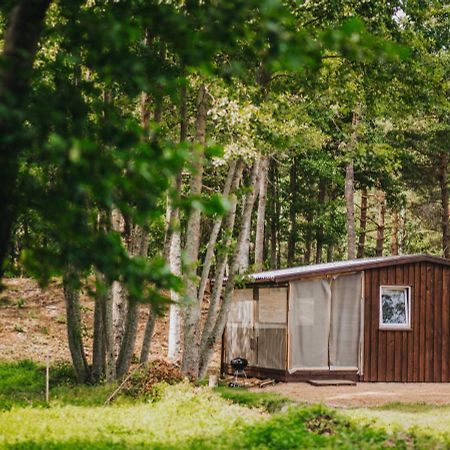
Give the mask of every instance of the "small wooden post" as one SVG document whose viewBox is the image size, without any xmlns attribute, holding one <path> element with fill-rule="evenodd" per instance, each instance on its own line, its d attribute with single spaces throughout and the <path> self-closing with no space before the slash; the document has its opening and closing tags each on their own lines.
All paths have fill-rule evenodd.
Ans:
<svg viewBox="0 0 450 450">
<path fill-rule="evenodd" d="M 46 387 L 45 391 L 46 403 L 49 404 L 49 356 L 47 353 L 46 360 Z"/>
</svg>

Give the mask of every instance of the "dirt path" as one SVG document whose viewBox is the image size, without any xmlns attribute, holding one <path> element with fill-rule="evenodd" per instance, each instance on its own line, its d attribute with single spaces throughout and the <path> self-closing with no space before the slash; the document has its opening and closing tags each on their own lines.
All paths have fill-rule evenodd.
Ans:
<svg viewBox="0 0 450 450">
<path fill-rule="evenodd" d="M 450 383 L 359 383 L 355 386 L 323 386 L 319 387 L 310 385 L 306 383 L 279 383 L 274 386 L 264 388 L 264 392 L 274 392 L 291 398 L 296 401 L 311 403 L 322 403 L 329 406 L 340 407 L 367 407 L 399 402 L 404 403 L 424 403 L 440 405 L 450 405 Z"/>
</svg>

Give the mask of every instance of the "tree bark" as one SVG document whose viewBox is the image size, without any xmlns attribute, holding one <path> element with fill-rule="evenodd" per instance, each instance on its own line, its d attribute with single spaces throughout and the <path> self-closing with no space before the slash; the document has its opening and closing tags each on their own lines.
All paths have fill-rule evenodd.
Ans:
<svg viewBox="0 0 450 450">
<path fill-rule="evenodd" d="M 262 157 L 261 162 L 259 184 L 259 193 L 256 228 L 255 249 L 255 261 L 254 263 L 256 271 L 263 269 L 264 259 L 264 244 L 265 218 L 267 198 L 268 175 L 269 161 L 269 157 Z"/>
<path fill-rule="evenodd" d="M 113 281 L 109 291 L 111 296 L 113 329 L 114 343 L 114 358 L 117 358 L 119 353 L 125 331 L 125 323 L 128 305 L 127 293 L 121 284 L 117 281 Z M 111 212 L 111 229 L 120 234 L 127 247 L 129 247 L 131 235 L 130 224 L 126 222 L 120 211 L 115 207 Z"/>
<path fill-rule="evenodd" d="M 364 187 L 361 192 L 360 218 L 359 236 L 358 243 L 358 247 L 357 258 L 363 258 L 364 256 L 366 235 L 367 221 L 368 197 L 367 189 L 368 188 Z"/>
<path fill-rule="evenodd" d="M 384 241 L 385 235 L 385 214 L 386 208 L 385 193 L 382 191 L 378 191 L 377 195 L 378 205 L 378 209 L 377 231 L 376 244 L 376 256 L 383 256 Z"/>
<path fill-rule="evenodd" d="M 442 244 L 443 254 L 445 258 L 450 258 L 449 235 L 449 199 L 448 178 L 448 174 L 449 156 L 448 152 L 442 152 L 440 155 L 440 166 L 439 175 L 441 198 L 442 236 Z"/>
<path fill-rule="evenodd" d="M 352 115 L 351 132 L 350 140 L 348 144 L 348 155 L 349 161 L 346 166 L 345 187 L 345 197 L 347 217 L 347 240 L 348 260 L 355 259 L 356 255 L 356 230 L 355 223 L 354 200 L 354 174 L 353 153 L 355 150 L 357 142 L 357 129 L 359 118 L 359 113 L 355 110 Z"/>
<path fill-rule="evenodd" d="M 345 197 L 347 216 L 347 240 L 348 258 L 349 260 L 354 259 L 356 255 L 355 251 L 356 239 L 355 224 L 354 201 L 354 172 L 353 161 L 350 161 L 346 166 L 345 189 Z"/>
<path fill-rule="evenodd" d="M 199 340 L 197 324 L 200 316 L 201 306 L 198 301 L 198 297 L 197 284 L 195 279 L 200 241 L 201 221 L 201 213 L 199 209 L 193 209 L 189 217 L 187 226 L 185 252 L 187 263 L 187 268 L 185 271 L 184 280 L 186 288 L 186 294 L 193 303 L 185 308 L 184 323 L 184 338 L 183 349 L 182 370 L 183 374 L 191 378 L 196 378 L 198 371 L 198 352 Z M 204 147 L 206 139 L 206 125 L 208 102 L 208 93 L 205 85 L 202 85 L 199 90 L 197 105 L 196 134 L 195 139 L 200 145 L 194 147 L 194 154 L 195 158 L 194 167 L 194 171 L 191 175 L 190 188 L 190 194 L 193 196 L 200 196 L 202 188 L 204 153 Z"/>
<path fill-rule="evenodd" d="M 252 212 L 256 197 L 258 184 L 258 178 L 260 170 L 260 161 L 255 161 L 250 180 L 250 185 L 251 189 L 246 198 L 242 219 L 241 227 L 230 266 L 230 272 L 225 287 L 222 304 L 212 331 L 210 335 L 205 340 L 205 347 L 201 349 L 200 364 L 199 363 L 198 375 L 201 379 L 205 375 L 214 351 L 215 344 L 222 335 L 228 315 L 235 284 L 235 279 L 239 272 L 242 249 L 250 232 L 251 220 Z"/>
<path fill-rule="evenodd" d="M 279 238 L 279 220 L 280 210 L 279 191 L 278 168 L 278 164 L 274 157 L 272 159 L 269 168 L 269 179 L 271 188 L 270 207 L 271 212 L 270 243 L 270 265 L 271 269 L 279 268 L 280 257 L 280 253 L 279 249 L 280 245 Z"/>
<path fill-rule="evenodd" d="M 170 360 L 178 363 L 181 359 L 182 353 L 182 331 L 183 317 L 181 308 L 178 304 L 179 300 L 179 295 L 175 291 L 171 291 L 171 299 L 173 303 L 170 305 L 169 320 L 168 351 L 168 357 Z M 168 239 L 166 248 L 165 258 L 169 263 L 172 273 L 178 276 L 182 275 L 181 251 L 180 212 L 178 207 L 175 207 L 169 203 L 171 218 L 169 224 L 172 228 L 168 230 Z M 188 132 L 187 99 L 187 87 L 185 82 L 181 85 L 180 92 L 180 142 L 186 141 Z M 155 314 L 150 310 L 150 316 L 145 336 L 152 336 L 155 323 Z M 181 170 L 175 181 L 174 187 L 178 196 L 181 196 L 182 182 Z M 143 355 L 141 352 L 141 363 Z M 149 323 L 151 319 L 153 323 Z"/>
<path fill-rule="evenodd" d="M 73 286 L 76 282 L 76 275 L 72 269 L 68 268 L 63 277 L 63 286 L 66 309 L 66 317 L 69 347 L 71 355 L 76 378 L 78 383 L 85 383 L 90 381 L 90 372 L 85 353 L 82 337 L 82 330 L 79 291 Z"/>
<path fill-rule="evenodd" d="M 398 235 L 399 233 L 399 215 L 397 211 L 393 211 L 392 218 L 392 223 L 391 244 L 391 255 L 398 255 L 399 253 Z"/>
<path fill-rule="evenodd" d="M 156 322 L 156 316 L 154 310 L 150 306 L 149 311 L 149 316 L 147 321 L 144 333 L 143 343 L 141 348 L 140 359 L 140 363 L 146 366 L 148 362 L 150 351 L 151 342 L 153 335 Z"/>
<path fill-rule="evenodd" d="M 201 355 L 203 355 L 209 338 L 214 327 L 221 296 L 222 289 L 225 272 L 234 229 L 236 214 L 237 200 L 236 193 L 242 177 L 243 169 L 243 162 L 240 158 L 236 164 L 233 178 L 230 189 L 230 197 L 231 207 L 224 221 L 223 234 L 223 239 L 221 243 L 222 250 L 219 254 L 217 263 L 214 283 L 207 315 L 203 328 L 200 346 Z"/>
<path fill-rule="evenodd" d="M 312 246 L 312 242 L 313 238 L 311 228 L 311 222 L 312 224 L 314 218 L 312 209 L 309 207 L 306 213 L 307 229 L 306 227 L 305 237 L 305 241 L 304 264 L 308 266 L 311 262 Z"/>
<path fill-rule="evenodd" d="M 324 229 L 323 224 L 321 219 L 317 227 L 316 236 L 316 264 L 322 263 L 322 256 L 324 240 Z M 322 177 L 319 182 L 319 190 L 318 201 L 320 209 L 320 215 L 322 216 L 325 209 L 326 191 L 326 179 Z"/>
<path fill-rule="evenodd" d="M 297 230 L 296 216 L 297 212 L 297 203 L 296 199 L 297 195 L 297 160 L 294 156 L 290 169 L 290 196 L 289 214 L 290 222 L 289 226 L 288 247 L 287 263 L 288 267 L 292 267 L 296 258 L 295 252 L 296 248 Z"/>
<path fill-rule="evenodd" d="M 93 347 L 92 372 L 92 379 L 95 384 L 101 381 L 105 374 L 105 368 L 106 362 L 105 357 L 104 334 L 104 326 L 103 322 L 104 310 L 104 304 L 96 294 L 95 298 L 94 315 Z"/>
<path fill-rule="evenodd" d="M 2 278 L 5 268 L 4 260 L 7 256 L 12 229 L 17 211 L 17 198 L 16 186 L 20 155 L 25 145 L 22 129 L 26 105 L 25 101 L 31 81 L 31 73 L 44 23 L 46 13 L 51 2 L 50 0 L 21 0 L 11 9 L 4 37 L 3 52 L 1 56 L 0 73 L 0 104 L 1 108 L 0 119 L 0 174 L 2 182 L 0 184 L 0 203 L 2 210 L 0 225 L 0 279 Z"/>
<path fill-rule="evenodd" d="M 207 245 L 207 251 L 204 259 L 201 278 L 200 281 L 198 293 L 198 300 L 200 304 L 202 303 L 211 267 L 214 257 L 214 252 L 217 240 L 223 221 L 223 216 L 219 216 L 215 221 L 210 234 L 210 238 Z M 231 162 L 226 180 L 224 186 L 222 194 L 224 198 L 229 196 L 236 170 L 237 165 L 237 161 L 235 160 Z"/>
</svg>

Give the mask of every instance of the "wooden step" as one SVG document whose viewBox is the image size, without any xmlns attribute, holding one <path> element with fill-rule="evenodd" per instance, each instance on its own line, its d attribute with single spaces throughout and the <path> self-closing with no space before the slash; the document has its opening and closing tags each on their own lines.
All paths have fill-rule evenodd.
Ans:
<svg viewBox="0 0 450 450">
<path fill-rule="evenodd" d="M 311 379 L 306 381 L 308 382 L 308 383 L 315 386 L 356 386 L 356 382 L 350 380 L 340 379 Z"/>
</svg>

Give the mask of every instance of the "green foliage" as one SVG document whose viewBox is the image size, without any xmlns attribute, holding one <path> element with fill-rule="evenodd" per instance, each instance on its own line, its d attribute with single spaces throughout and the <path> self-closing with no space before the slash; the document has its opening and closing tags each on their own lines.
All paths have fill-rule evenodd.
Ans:
<svg viewBox="0 0 450 450">
<path fill-rule="evenodd" d="M 276 393 L 258 392 L 254 392 L 239 388 L 232 388 L 221 386 L 214 389 L 219 395 L 226 399 L 238 404 L 253 408 L 258 408 L 263 409 L 270 413 L 273 413 L 279 411 L 291 403 L 291 400 Z"/>
<path fill-rule="evenodd" d="M 73 387 L 69 397 L 69 389 L 47 408 L 13 407 L 10 411 L 0 412 L 0 447 L 7 449 L 76 449 L 85 448 L 106 449 L 115 448 L 141 449 L 145 448 L 178 449 L 273 449 L 349 448 L 374 449 L 389 447 L 403 449 L 421 449 L 444 448 L 448 441 L 445 435 L 434 435 L 430 429 L 426 431 L 417 429 L 409 432 L 400 429 L 388 432 L 381 426 L 345 417 L 353 411 L 343 414 L 322 406 L 298 406 L 287 411 L 270 416 L 255 409 L 257 392 L 252 399 L 247 392 L 242 392 L 234 399 L 253 407 L 252 409 L 232 404 L 207 388 L 195 388 L 186 383 L 161 389 L 159 401 L 150 403 L 132 402 L 122 400 L 108 407 L 101 406 L 107 393 L 103 387 Z M 261 405 L 265 404 L 267 397 L 263 393 Z M 219 390 L 220 395 L 227 394 L 225 390 Z M 25 366 L 31 363 L 21 363 Z"/>
</svg>

